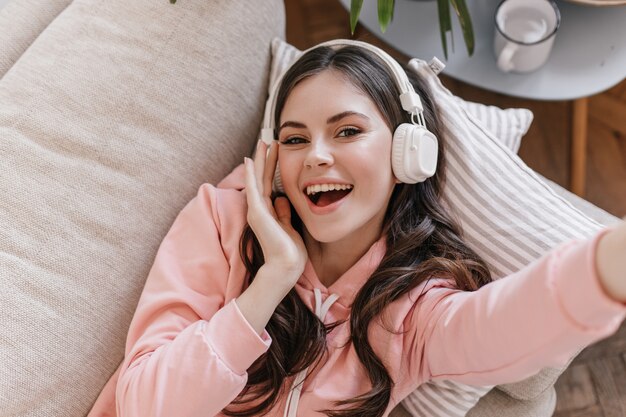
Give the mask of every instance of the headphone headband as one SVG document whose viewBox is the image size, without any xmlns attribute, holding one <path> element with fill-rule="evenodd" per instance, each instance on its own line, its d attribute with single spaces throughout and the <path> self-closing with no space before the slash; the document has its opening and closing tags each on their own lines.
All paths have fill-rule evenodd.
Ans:
<svg viewBox="0 0 626 417">
<path fill-rule="evenodd" d="M 405 72 L 396 60 L 383 50 L 365 42 L 354 40 L 338 39 L 321 43 L 304 51 L 303 55 L 312 50 L 324 46 L 333 47 L 352 46 L 358 46 L 374 53 L 385 62 L 393 74 L 397 85 L 401 92 L 400 97 L 400 101 L 404 110 L 411 114 L 411 120 L 415 115 L 417 124 L 425 127 L 425 123 L 422 115 L 423 107 L 419 95 L 416 93 Z M 285 74 L 291 66 L 291 65 L 283 71 L 276 81 L 273 87 L 265 110 L 263 126 L 261 133 L 261 139 L 267 144 L 274 140 L 274 114 L 276 110 L 276 106 L 277 94 Z"/>
</svg>

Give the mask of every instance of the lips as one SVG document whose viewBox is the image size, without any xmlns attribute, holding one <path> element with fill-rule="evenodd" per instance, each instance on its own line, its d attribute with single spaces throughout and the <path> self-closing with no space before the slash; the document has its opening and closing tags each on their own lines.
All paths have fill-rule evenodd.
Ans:
<svg viewBox="0 0 626 417">
<path fill-rule="evenodd" d="M 309 207 L 312 212 L 318 214 L 328 213 L 338 207 L 352 191 L 353 185 L 337 177 L 326 176 L 308 180 L 301 185 L 302 192 L 306 198 Z"/>
<path fill-rule="evenodd" d="M 323 215 L 331 213 L 340 207 L 348 199 L 346 198 L 353 190 L 334 190 L 336 191 L 321 192 L 316 194 L 319 196 L 306 196 L 306 200 L 309 208 L 312 213 L 318 215 Z M 333 193 L 334 195 L 323 196 L 323 194 L 328 194 Z"/>
<path fill-rule="evenodd" d="M 324 192 L 318 192 L 314 194 L 308 195 L 309 199 L 318 207 L 324 207 L 334 203 L 342 199 L 348 195 L 353 189 L 346 189 L 344 190 L 331 190 Z"/>
</svg>

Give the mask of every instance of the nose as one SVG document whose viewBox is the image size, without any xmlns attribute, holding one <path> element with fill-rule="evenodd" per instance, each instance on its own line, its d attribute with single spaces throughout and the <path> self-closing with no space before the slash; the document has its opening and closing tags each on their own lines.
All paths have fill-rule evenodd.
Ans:
<svg viewBox="0 0 626 417">
<path fill-rule="evenodd" d="M 322 140 L 314 140 L 309 147 L 304 163 L 305 167 L 310 168 L 321 166 L 329 166 L 334 163 L 334 159 L 330 147 Z"/>
</svg>

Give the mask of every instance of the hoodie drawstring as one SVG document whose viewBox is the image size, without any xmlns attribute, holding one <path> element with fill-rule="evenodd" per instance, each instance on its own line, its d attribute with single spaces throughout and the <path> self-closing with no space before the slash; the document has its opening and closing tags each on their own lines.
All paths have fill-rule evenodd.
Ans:
<svg viewBox="0 0 626 417">
<path fill-rule="evenodd" d="M 308 367 L 298 373 L 292 384 L 289 395 L 286 402 L 284 417 L 297 417 L 297 410 L 304 379 L 306 378 Z M 314 289 L 315 303 L 315 315 L 323 322 L 326 315 L 331 306 L 340 297 L 336 294 L 332 294 L 322 303 L 321 291 L 318 288 Z"/>
</svg>

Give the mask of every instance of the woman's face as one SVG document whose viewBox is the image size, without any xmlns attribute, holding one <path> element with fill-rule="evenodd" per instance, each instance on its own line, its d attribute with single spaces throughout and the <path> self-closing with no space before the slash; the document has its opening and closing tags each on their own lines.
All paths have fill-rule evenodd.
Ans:
<svg viewBox="0 0 626 417">
<path fill-rule="evenodd" d="M 283 185 L 287 195 L 311 236 L 319 242 L 335 242 L 348 238 L 379 236 L 385 212 L 396 182 L 391 169 L 391 146 L 392 134 L 375 103 L 342 75 L 332 70 L 325 70 L 298 83 L 287 98 L 280 117 L 278 138 L 279 144 L 279 164 Z"/>
</svg>

